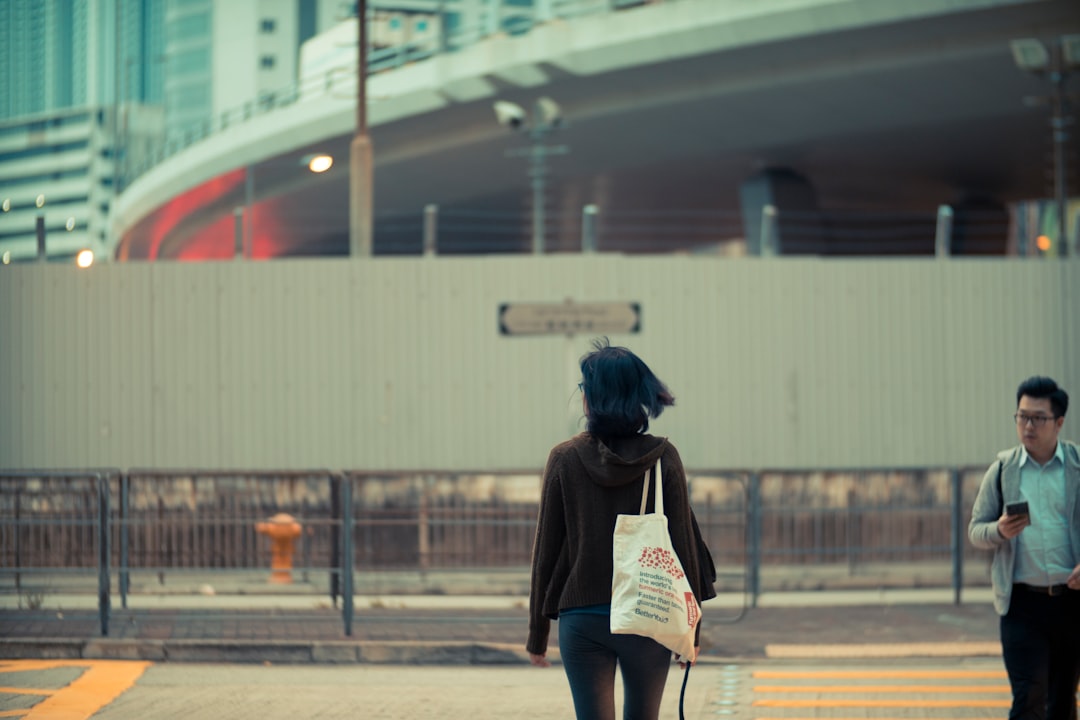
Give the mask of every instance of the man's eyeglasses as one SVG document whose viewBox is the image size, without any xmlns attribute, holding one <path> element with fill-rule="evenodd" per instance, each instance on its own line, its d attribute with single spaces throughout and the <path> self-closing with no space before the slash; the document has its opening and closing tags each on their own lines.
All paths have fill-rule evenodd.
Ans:
<svg viewBox="0 0 1080 720">
<path fill-rule="evenodd" d="M 1040 415 L 1029 415 L 1022 413 L 1017 413 L 1013 416 L 1018 426 L 1023 426 L 1030 422 L 1034 427 L 1039 428 L 1049 421 L 1053 420 L 1054 416 Z"/>
</svg>

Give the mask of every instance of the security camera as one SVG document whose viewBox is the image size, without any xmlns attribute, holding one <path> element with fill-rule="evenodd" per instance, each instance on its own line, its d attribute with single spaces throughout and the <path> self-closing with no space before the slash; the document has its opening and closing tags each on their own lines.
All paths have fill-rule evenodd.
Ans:
<svg viewBox="0 0 1080 720">
<path fill-rule="evenodd" d="M 526 119 L 526 113 L 524 109 L 515 103 L 500 100 L 494 103 L 494 109 L 498 122 L 512 130 L 516 130 L 525 125 Z"/>
<path fill-rule="evenodd" d="M 560 127 L 563 121 L 561 108 L 554 100 L 549 97 L 541 97 L 536 102 L 536 110 L 538 115 L 544 124 L 550 127 L 555 128 Z"/>
</svg>

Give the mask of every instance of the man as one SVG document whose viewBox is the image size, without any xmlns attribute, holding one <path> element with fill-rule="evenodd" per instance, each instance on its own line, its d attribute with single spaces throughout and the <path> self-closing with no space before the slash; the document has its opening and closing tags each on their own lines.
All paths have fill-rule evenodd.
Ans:
<svg viewBox="0 0 1080 720">
<path fill-rule="evenodd" d="M 994 550 L 991 572 L 995 608 L 999 615 L 1003 656 L 1013 695 L 1010 720 L 1026 719 L 1077 720 L 1077 686 L 1080 679 L 1080 446 L 1059 439 L 1068 406 L 1068 395 L 1049 377 L 1031 377 L 1018 386 L 1015 420 L 1021 446 L 1001 452 L 982 480 L 973 508 L 968 537 L 975 546 Z M 1027 515 L 1021 507 L 1007 507 L 1026 500 Z"/>
</svg>

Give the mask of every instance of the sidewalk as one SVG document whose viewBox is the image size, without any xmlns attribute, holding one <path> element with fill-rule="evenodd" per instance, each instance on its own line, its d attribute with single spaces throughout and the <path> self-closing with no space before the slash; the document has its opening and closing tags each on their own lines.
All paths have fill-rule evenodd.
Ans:
<svg viewBox="0 0 1080 720">
<path fill-rule="evenodd" d="M 213 594 L 139 594 L 129 596 L 128 609 L 119 608 L 120 598 L 114 594 L 107 638 L 101 636 L 96 594 L 84 593 L 45 596 L 39 610 L 18 609 L 16 595 L 0 595 L 0 658 L 101 658 L 167 661 L 305 663 L 386 663 L 450 665 L 527 663 L 523 645 L 528 625 L 527 598 L 520 595 L 356 595 L 352 635 L 345 636 L 341 611 L 332 607 L 328 596 L 295 586 L 260 595 L 220 592 Z M 757 607 L 744 610 L 742 594 L 724 594 L 704 605 L 702 633 L 703 661 L 720 661 L 789 658 L 998 656 L 998 623 L 987 588 L 965 588 L 960 605 L 953 604 L 952 590 L 944 589 L 771 592 L 760 595 Z M 557 660 L 557 626 L 553 626 L 551 658 Z"/>
</svg>

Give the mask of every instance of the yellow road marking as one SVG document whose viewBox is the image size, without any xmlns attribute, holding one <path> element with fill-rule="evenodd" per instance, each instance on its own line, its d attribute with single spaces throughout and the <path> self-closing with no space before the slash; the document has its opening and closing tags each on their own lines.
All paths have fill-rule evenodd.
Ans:
<svg viewBox="0 0 1080 720">
<path fill-rule="evenodd" d="M 865 700 L 838 699 L 834 700 L 755 700 L 751 705 L 759 707 L 788 707 L 792 708 L 827 707 L 858 707 L 862 708 L 879 707 L 957 708 L 962 707 L 975 707 L 984 708 L 997 707 L 1006 708 L 1011 706 L 1011 700 L 925 700 L 907 699 L 885 700 Z"/>
<path fill-rule="evenodd" d="M 760 670 L 752 672 L 752 677 L 762 679 L 894 679 L 1002 679 L 1007 677 L 1006 671 L 981 671 L 947 670 L 934 671 L 918 670 L 900 670 L 802 671 Z"/>
<path fill-rule="evenodd" d="M 53 688 L 48 689 L 40 688 L 0 687 L 0 693 L 5 694 L 14 694 L 37 695 L 45 696 L 54 694 L 59 689 Z"/>
<path fill-rule="evenodd" d="M 804 693 L 808 692 L 823 693 L 939 693 L 977 693 L 988 692 L 1011 693 L 1010 686 L 982 685 L 857 685 L 833 686 L 801 685 L 803 686 L 757 686 L 753 687 L 753 692 L 780 693 Z"/>
<path fill-rule="evenodd" d="M 999 642 L 971 642 L 967 643 L 894 643 L 872 644 L 766 644 L 765 655 L 769 658 L 800 658 L 807 659 L 840 658 L 928 657 L 989 656 L 1000 657 L 1001 647 Z"/>
<path fill-rule="evenodd" d="M 39 660 L 27 660 L 0 664 L 0 671 L 16 672 L 52 669 L 62 667 L 81 667 L 86 669 L 79 677 L 27 711 L 20 711 L 24 720 L 87 720 L 96 712 L 114 700 L 131 687 L 151 663 L 143 661 Z"/>
</svg>

